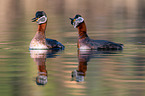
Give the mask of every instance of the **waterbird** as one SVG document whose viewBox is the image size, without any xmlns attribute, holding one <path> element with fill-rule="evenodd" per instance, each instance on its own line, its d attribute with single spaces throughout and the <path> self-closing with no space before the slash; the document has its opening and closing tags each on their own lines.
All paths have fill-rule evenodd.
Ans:
<svg viewBox="0 0 145 96">
<path fill-rule="evenodd" d="M 78 49 L 83 50 L 122 50 L 123 48 L 123 44 L 116 43 L 106 40 L 96 40 L 90 39 L 87 33 L 87 30 L 86 25 L 84 21 L 84 17 L 83 19 L 82 16 L 78 14 L 73 18 L 70 18 L 71 22 L 71 24 L 75 27 L 73 28 L 77 28 L 78 30 L 79 36 L 77 45 Z"/>
<path fill-rule="evenodd" d="M 29 48 L 30 50 L 33 49 L 48 49 L 57 48 L 64 49 L 65 48 L 64 45 L 57 41 L 57 40 L 46 38 L 45 33 L 46 28 L 47 24 L 47 16 L 45 12 L 43 11 L 37 11 L 35 15 L 35 18 L 32 19 L 32 22 L 37 22 L 38 26 L 37 32 L 36 33 L 32 40 L 31 40 Z"/>
</svg>

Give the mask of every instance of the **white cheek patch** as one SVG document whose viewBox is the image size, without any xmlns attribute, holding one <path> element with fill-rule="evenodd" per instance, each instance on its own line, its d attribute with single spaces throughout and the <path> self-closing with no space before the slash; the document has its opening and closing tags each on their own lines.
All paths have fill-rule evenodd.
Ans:
<svg viewBox="0 0 145 96">
<path fill-rule="evenodd" d="M 37 22 L 37 24 L 42 24 L 46 22 L 47 21 L 47 17 L 45 16 L 43 16 L 39 18 Z"/>
<path fill-rule="evenodd" d="M 78 17 L 78 18 L 74 20 L 73 25 L 75 29 L 79 24 L 83 22 L 85 20 L 81 17 Z"/>
<path fill-rule="evenodd" d="M 47 82 L 47 76 L 39 75 L 37 78 L 38 82 L 45 85 Z"/>
</svg>

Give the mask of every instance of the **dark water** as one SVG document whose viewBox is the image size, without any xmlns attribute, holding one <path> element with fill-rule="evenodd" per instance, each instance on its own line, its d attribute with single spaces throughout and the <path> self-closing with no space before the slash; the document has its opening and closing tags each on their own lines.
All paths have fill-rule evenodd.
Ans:
<svg viewBox="0 0 145 96">
<path fill-rule="evenodd" d="M 136 0 L 116 0 L 70 0 L 37 0 L 5 0 L 0 2 L 0 48 L 0 96 L 145 96 L 145 36 L 144 5 L 143 7 L 144 0 L 140 1 Z M 74 29 L 70 22 L 68 18 L 73 16 L 78 13 L 83 16 L 87 25 L 88 31 L 88 35 L 93 39 L 102 39 L 122 43 L 124 44 L 124 50 L 120 51 L 77 51 L 77 29 Z M 56 39 L 65 45 L 65 50 L 43 50 L 45 51 L 35 50 L 29 51 L 29 44 L 35 33 L 37 29 L 37 24 L 31 22 L 31 18 L 33 18 L 37 10 L 43 10 L 47 13 L 48 19 L 47 27 L 46 32 L 46 37 Z M 37 82 L 36 78 L 41 80 L 41 82 Z M 43 83 L 44 85 L 39 84 Z"/>
</svg>

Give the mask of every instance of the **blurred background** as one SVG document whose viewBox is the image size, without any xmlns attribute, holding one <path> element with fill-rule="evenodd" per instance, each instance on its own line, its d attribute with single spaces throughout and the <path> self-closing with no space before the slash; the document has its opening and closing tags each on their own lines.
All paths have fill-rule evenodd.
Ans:
<svg viewBox="0 0 145 96">
<path fill-rule="evenodd" d="M 0 94 L 3 96 L 71 96 L 145 96 L 145 62 L 144 64 L 145 58 L 145 16 L 145 0 L 0 0 Z M 95 39 L 102 39 L 117 42 L 124 44 L 124 50 L 121 52 L 104 52 L 98 53 L 88 52 L 84 54 L 88 54 L 87 55 L 84 60 L 88 65 L 84 67 L 88 67 L 84 81 L 80 82 L 71 79 L 71 71 L 78 69 L 79 64 L 79 60 L 83 58 L 77 50 L 77 42 L 78 34 L 77 29 L 74 29 L 70 22 L 69 18 L 74 16 L 79 13 L 85 20 L 90 38 Z M 37 30 L 37 24 L 32 22 L 31 21 L 37 11 L 43 10 L 47 15 L 48 19 L 46 31 L 46 37 L 49 38 L 56 39 L 66 46 L 65 50 L 56 52 L 48 52 L 52 55 L 42 58 L 46 60 L 44 64 L 46 68 L 48 75 L 48 81 L 46 85 L 42 86 L 37 85 L 35 79 L 37 75 L 39 68 L 40 67 L 36 65 L 41 62 L 34 59 L 39 57 L 32 56 L 29 51 L 29 45 L 31 40 L 35 34 Z"/>
<path fill-rule="evenodd" d="M 26 41 L 26 38 L 31 39 L 33 35 L 34 35 L 37 28 L 36 24 L 31 22 L 31 17 L 32 19 L 35 15 L 36 11 L 41 10 L 45 11 L 47 13 L 48 17 L 47 35 L 51 37 L 51 34 L 55 34 L 56 38 L 65 42 L 64 38 L 61 37 L 63 36 L 67 37 L 66 35 L 72 34 L 67 32 L 76 31 L 70 24 L 69 17 L 73 17 L 77 14 L 81 14 L 84 18 L 86 22 L 88 30 L 91 31 L 103 31 L 106 29 L 110 29 L 112 31 L 115 29 L 122 29 L 126 28 L 134 30 L 137 28 L 144 28 L 144 23 L 145 25 L 144 18 L 144 12 L 145 8 L 143 5 L 145 1 L 143 0 L 90 0 L 92 1 L 86 0 L 53 0 L 55 1 L 47 0 L 23 0 L 7 0 L 3 1 L 0 1 L 0 21 L 1 21 L 0 25 L 1 35 L 0 41 L 7 40 L 18 40 L 24 38 Z M 76 33 L 72 35 L 77 35 Z M 91 34 L 91 32 L 88 33 Z M 118 32 L 121 33 L 123 32 Z"/>
</svg>

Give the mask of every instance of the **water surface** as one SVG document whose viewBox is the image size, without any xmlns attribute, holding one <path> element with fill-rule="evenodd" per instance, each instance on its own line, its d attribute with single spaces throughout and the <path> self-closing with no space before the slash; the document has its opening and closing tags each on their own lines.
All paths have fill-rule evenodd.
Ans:
<svg viewBox="0 0 145 96">
<path fill-rule="evenodd" d="M 110 2 L 105 0 L 78 0 L 64 0 L 60 1 L 56 0 L 51 1 L 49 0 L 27 0 L 23 1 L 13 0 L 13 2 L 10 0 L 5 0 L 0 3 L 1 7 L 0 20 L 0 79 L 0 94 L 3 96 L 144 96 L 145 94 L 145 48 L 145 27 L 144 16 L 143 12 L 144 8 L 141 4 L 145 2 L 143 1 L 133 0 L 131 4 L 128 0 L 124 3 L 122 0 L 118 0 L 118 3 L 114 0 L 110 0 Z M 69 17 L 73 17 L 74 15 L 79 13 L 84 17 L 88 30 L 88 35 L 93 39 L 102 39 L 122 43 L 124 44 L 124 50 L 120 51 L 77 51 L 77 29 L 74 29 L 72 25 L 70 24 Z M 46 36 L 49 38 L 55 38 L 66 46 L 65 50 L 46 50 L 42 51 L 38 50 L 33 52 L 29 51 L 29 44 L 35 33 L 37 29 L 37 24 L 31 22 L 31 18 L 33 18 L 37 10 L 43 10 L 47 13 L 48 17 L 48 22 L 46 32 Z M 41 81 L 40 83 L 37 82 L 38 76 Z"/>
</svg>

